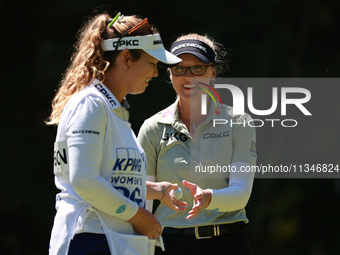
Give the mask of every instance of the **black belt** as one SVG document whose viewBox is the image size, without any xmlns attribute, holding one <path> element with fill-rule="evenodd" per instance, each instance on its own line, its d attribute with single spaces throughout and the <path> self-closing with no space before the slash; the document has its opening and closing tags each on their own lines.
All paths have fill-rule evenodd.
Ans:
<svg viewBox="0 0 340 255">
<path fill-rule="evenodd" d="M 210 225 L 206 226 L 195 227 L 189 228 L 177 228 L 165 227 L 163 231 L 165 233 L 183 235 L 195 236 L 198 239 L 202 239 L 211 238 L 215 236 L 225 235 L 240 232 L 246 229 L 246 223 L 242 221 L 241 221 L 229 224 Z"/>
</svg>

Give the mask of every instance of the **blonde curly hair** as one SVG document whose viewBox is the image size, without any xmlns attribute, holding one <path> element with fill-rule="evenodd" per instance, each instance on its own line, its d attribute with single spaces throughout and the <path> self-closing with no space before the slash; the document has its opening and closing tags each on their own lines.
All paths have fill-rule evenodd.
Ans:
<svg viewBox="0 0 340 255">
<path fill-rule="evenodd" d="M 111 62 L 113 64 L 116 58 L 121 51 L 110 51 L 102 52 L 101 44 L 104 39 L 117 38 L 143 20 L 136 16 L 126 16 L 118 22 L 115 22 L 113 26 L 109 28 L 108 25 L 113 19 L 107 14 L 100 14 L 89 20 L 78 33 L 77 41 L 74 48 L 74 52 L 71 58 L 70 64 L 59 85 L 59 88 L 52 102 L 52 111 L 46 124 L 49 125 L 58 125 L 59 123 L 61 114 L 65 106 L 72 96 L 92 83 L 95 78 L 103 81 L 105 77 L 105 72 L 109 67 Z M 155 28 L 147 26 L 141 26 L 130 34 L 130 36 L 153 34 L 158 33 Z M 141 55 L 142 50 L 129 50 L 134 60 L 138 60 Z"/>
</svg>

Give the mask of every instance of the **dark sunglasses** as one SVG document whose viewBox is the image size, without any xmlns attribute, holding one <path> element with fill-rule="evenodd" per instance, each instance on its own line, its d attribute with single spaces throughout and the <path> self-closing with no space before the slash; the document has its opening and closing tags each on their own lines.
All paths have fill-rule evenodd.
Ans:
<svg viewBox="0 0 340 255">
<path fill-rule="evenodd" d="M 117 43 L 116 50 L 117 50 L 120 40 L 125 36 L 129 35 L 130 34 L 145 24 L 150 28 L 151 31 L 152 29 L 152 28 L 149 22 L 148 23 L 148 18 L 146 18 L 133 27 L 120 36 L 120 37 Z"/>
<path fill-rule="evenodd" d="M 205 74 L 208 67 L 211 66 L 215 66 L 212 64 L 210 65 L 201 65 L 189 67 L 186 67 L 178 65 L 174 67 L 171 68 L 171 73 L 175 76 L 181 76 L 185 75 L 188 69 L 189 69 L 192 75 L 197 76 L 201 76 Z"/>
</svg>

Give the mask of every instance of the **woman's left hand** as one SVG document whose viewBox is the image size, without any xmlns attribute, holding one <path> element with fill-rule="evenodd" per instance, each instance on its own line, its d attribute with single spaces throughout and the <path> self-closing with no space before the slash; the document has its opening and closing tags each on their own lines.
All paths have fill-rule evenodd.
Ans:
<svg viewBox="0 0 340 255">
<path fill-rule="evenodd" d="M 189 189 L 194 199 L 192 209 L 188 212 L 188 216 L 186 218 L 187 220 L 190 219 L 195 216 L 203 209 L 209 206 L 209 205 L 211 201 L 211 194 L 210 190 L 206 189 L 206 190 L 201 189 L 200 187 L 193 183 L 183 180 L 182 183 L 185 187 Z"/>
<path fill-rule="evenodd" d="M 161 202 L 162 203 L 171 209 L 177 211 L 184 211 L 187 204 L 186 202 L 180 200 L 176 200 L 175 198 L 170 195 L 170 191 L 178 188 L 178 184 L 173 184 L 169 182 L 160 182 L 161 187 L 163 187 L 164 195 L 162 199 L 160 200 Z"/>
</svg>

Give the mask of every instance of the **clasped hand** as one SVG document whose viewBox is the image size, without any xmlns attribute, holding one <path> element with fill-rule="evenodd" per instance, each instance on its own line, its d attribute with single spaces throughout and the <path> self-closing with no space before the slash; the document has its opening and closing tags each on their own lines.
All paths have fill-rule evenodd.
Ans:
<svg viewBox="0 0 340 255">
<path fill-rule="evenodd" d="M 201 210 L 208 207 L 211 201 L 211 194 L 210 190 L 206 189 L 204 190 L 200 188 L 200 187 L 193 183 L 183 180 L 182 183 L 185 187 L 189 189 L 193 198 L 193 206 L 189 212 L 188 211 L 188 216 L 185 218 L 188 220 L 192 218 L 198 214 Z M 176 184 L 172 184 L 167 182 L 163 182 L 160 184 L 162 184 L 166 191 L 162 200 L 160 201 L 165 205 L 167 206 L 171 209 L 177 211 L 183 211 L 186 209 L 183 207 L 187 206 L 187 202 L 177 200 L 170 195 L 170 190 L 175 189 L 177 189 L 178 185 Z"/>
<path fill-rule="evenodd" d="M 189 212 L 188 211 L 188 216 L 185 218 L 188 220 L 192 218 L 198 214 L 201 210 L 208 207 L 211 201 L 211 194 L 210 190 L 206 189 L 204 190 L 200 188 L 200 187 L 193 183 L 183 180 L 182 183 L 185 187 L 189 189 L 194 200 L 193 201 L 193 206 Z"/>
</svg>

